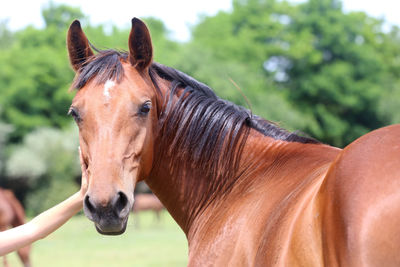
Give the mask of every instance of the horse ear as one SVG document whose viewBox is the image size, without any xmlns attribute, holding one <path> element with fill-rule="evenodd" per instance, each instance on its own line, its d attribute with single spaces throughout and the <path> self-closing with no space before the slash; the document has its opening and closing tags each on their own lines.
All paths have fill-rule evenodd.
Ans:
<svg viewBox="0 0 400 267">
<path fill-rule="evenodd" d="M 93 53 L 89 45 L 89 42 L 86 36 L 82 30 L 79 20 L 75 20 L 70 26 L 67 36 L 67 46 L 69 54 L 70 62 L 74 70 L 77 71 L 79 70 L 89 57 L 93 55 Z"/>
<path fill-rule="evenodd" d="M 150 34 L 148 29 L 146 25 L 140 20 L 136 18 L 132 18 L 132 27 L 129 38 L 129 59 L 132 65 L 141 71 L 146 68 L 151 64 L 153 52 Z"/>
</svg>

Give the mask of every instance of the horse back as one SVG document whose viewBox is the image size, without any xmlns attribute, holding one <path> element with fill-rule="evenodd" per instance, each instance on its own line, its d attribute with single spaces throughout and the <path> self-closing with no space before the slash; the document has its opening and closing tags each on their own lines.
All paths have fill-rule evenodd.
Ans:
<svg viewBox="0 0 400 267">
<path fill-rule="evenodd" d="M 331 166 L 320 192 L 322 222 L 322 241 L 324 252 L 324 261 L 327 266 L 400 266 L 400 232 L 397 225 L 400 220 L 400 125 L 394 125 L 374 131 L 358 139 L 343 150 Z"/>
</svg>

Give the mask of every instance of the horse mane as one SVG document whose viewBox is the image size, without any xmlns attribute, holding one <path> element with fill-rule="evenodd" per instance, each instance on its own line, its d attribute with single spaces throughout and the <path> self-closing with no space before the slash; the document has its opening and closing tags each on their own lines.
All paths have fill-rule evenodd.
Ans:
<svg viewBox="0 0 400 267">
<path fill-rule="evenodd" d="M 158 143 L 162 152 L 176 156 L 175 163 L 171 163 L 172 169 L 182 169 L 182 164 L 196 165 L 191 167 L 195 167 L 208 172 L 209 176 L 231 176 L 236 172 L 241 152 L 251 129 L 278 140 L 290 142 L 311 143 L 320 143 L 314 139 L 286 131 L 273 123 L 253 114 L 249 110 L 218 97 L 211 88 L 186 74 L 170 67 L 157 63 L 152 63 L 149 69 L 149 74 L 155 86 L 160 94 L 156 76 L 171 82 L 171 87 L 168 95 L 164 96 L 164 105 L 161 109 L 159 116 L 161 138 Z M 120 81 L 125 73 L 120 60 L 126 61 L 128 53 L 114 50 L 99 50 L 95 49 L 98 53 L 87 60 L 77 74 L 72 86 L 78 90 L 91 80 L 95 78 L 97 83 L 103 83 L 110 79 Z"/>
<path fill-rule="evenodd" d="M 299 132 L 290 132 L 280 127 L 272 122 L 253 114 L 248 110 L 229 101 L 219 98 L 210 87 L 198 81 L 186 74 L 178 70 L 163 65 L 158 63 L 152 63 L 150 70 L 150 76 L 154 78 L 154 72 L 158 74 L 162 78 L 175 83 L 175 84 L 179 83 L 179 86 L 183 87 L 187 90 L 195 89 L 189 93 L 193 94 L 194 93 L 200 96 L 203 95 L 207 97 L 211 101 L 213 100 L 217 103 L 222 103 L 224 107 L 232 106 L 234 110 L 236 110 L 235 114 L 246 116 L 246 124 L 247 126 L 256 130 L 266 136 L 272 137 L 277 140 L 281 140 L 290 142 L 309 143 L 317 144 L 319 141 L 313 138 L 303 136 L 298 134 Z M 154 83 L 156 81 L 152 78 Z"/>
<path fill-rule="evenodd" d="M 192 169 L 196 168 L 214 177 L 224 176 L 228 177 L 237 176 L 237 169 L 243 147 L 248 137 L 251 128 L 265 135 L 276 139 L 290 142 L 311 143 L 320 143 L 314 139 L 291 133 L 260 117 L 254 115 L 248 110 L 229 101 L 219 98 L 210 87 L 177 70 L 158 63 L 153 63 L 150 68 L 150 76 L 157 87 L 155 75 L 171 82 L 169 95 L 165 96 L 164 106 L 160 116 L 160 134 L 163 138 L 159 142 L 162 151 L 170 155 L 174 155 L 175 159 L 170 165 L 173 171 L 181 169 L 182 165 L 191 164 Z M 180 96 L 174 103 L 174 96 Z"/>
</svg>

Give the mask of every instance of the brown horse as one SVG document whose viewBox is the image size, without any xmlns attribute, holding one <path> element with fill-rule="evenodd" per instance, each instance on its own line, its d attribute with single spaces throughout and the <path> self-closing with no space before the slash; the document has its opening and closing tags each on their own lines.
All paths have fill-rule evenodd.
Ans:
<svg viewBox="0 0 400 267">
<path fill-rule="evenodd" d="M 69 112 L 77 123 L 80 133 L 80 144 L 89 178 L 88 192 L 84 202 L 84 212 L 102 234 L 120 234 L 125 231 L 128 215 L 133 202 L 133 191 L 136 183 L 144 179 L 186 234 L 189 246 L 189 266 L 400 266 L 400 139 L 400 125 L 392 126 L 374 131 L 360 138 L 343 150 L 320 143 L 315 140 L 290 133 L 240 107 L 217 97 L 210 88 L 177 70 L 152 62 L 153 51 L 149 32 L 144 23 L 134 18 L 129 39 L 129 53 L 109 50 L 94 53 L 78 21 L 73 22 L 68 32 L 67 41 L 71 64 L 77 74 L 72 87 L 77 90 Z"/>
<path fill-rule="evenodd" d="M 140 194 L 135 194 L 134 199 L 133 207 L 132 209 L 133 213 L 137 214 L 142 211 L 152 211 L 154 212 L 156 216 L 157 222 L 160 222 L 160 216 L 161 212 L 164 208 L 163 204 L 160 201 L 154 194 L 148 193 L 138 193 Z M 138 220 L 136 217 L 136 221 L 138 224 Z"/>
<path fill-rule="evenodd" d="M 6 230 L 10 227 L 15 227 L 21 225 L 25 223 L 25 214 L 24 210 L 22 206 L 15 196 L 12 191 L 3 189 L 0 188 L 0 231 Z M 30 250 L 30 246 L 28 246 L 18 250 L 17 252 L 19 256 L 25 267 L 31 267 L 29 255 Z M 8 266 L 5 255 L 3 261 L 4 266 Z"/>
</svg>

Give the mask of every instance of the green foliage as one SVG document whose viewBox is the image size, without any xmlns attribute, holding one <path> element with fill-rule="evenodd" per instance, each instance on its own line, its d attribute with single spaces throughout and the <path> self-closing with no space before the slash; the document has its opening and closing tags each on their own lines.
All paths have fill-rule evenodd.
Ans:
<svg viewBox="0 0 400 267">
<path fill-rule="evenodd" d="M 363 13 L 344 14 L 338 1 L 311 1 L 299 6 L 299 12 L 288 29 L 294 33 L 307 29 L 312 36 L 312 42 L 305 40 L 305 44 L 313 47 L 312 54 L 305 56 L 290 55 L 290 50 L 286 55 L 291 62 L 292 67 L 286 71 L 290 79 L 286 84 L 290 91 L 290 99 L 301 107 L 308 113 L 312 113 L 319 123 L 318 128 L 314 129 L 309 128 L 314 135 L 330 143 L 340 146 L 345 145 L 366 132 L 384 125 L 385 122 L 377 110 L 380 95 L 387 73 L 385 60 L 381 52 L 386 41 L 380 37 L 384 36 L 382 29 L 382 22 L 368 17 Z M 400 53 L 400 45 L 395 53 Z M 295 40 L 298 44 L 304 40 Z"/>
<path fill-rule="evenodd" d="M 7 24 L 8 21 L 6 20 L 0 20 L 0 49 L 5 49 L 11 46 L 14 40 L 14 36 L 12 32 L 8 29 Z"/>
<path fill-rule="evenodd" d="M 0 173 L 4 172 L 3 171 L 4 165 L 4 161 L 6 160 L 6 156 L 4 152 L 6 149 L 6 142 L 8 138 L 8 135 L 12 132 L 13 128 L 11 125 L 6 124 L 2 122 L 0 122 Z M 4 178 L 1 174 L 0 177 L 0 184 L 2 184 Z"/>
<path fill-rule="evenodd" d="M 304 122 L 303 115 L 293 108 L 289 102 L 285 100 L 284 92 L 277 90 L 271 90 L 272 86 L 271 82 L 265 77 L 261 71 L 255 71 L 246 64 L 229 60 L 217 60 L 211 50 L 206 50 L 196 44 L 191 44 L 180 50 L 180 54 L 175 58 L 176 62 L 172 66 L 192 76 L 213 88 L 217 93 L 221 97 L 251 109 L 253 113 L 278 122 L 291 129 L 300 129 L 304 127 Z"/>
<path fill-rule="evenodd" d="M 11 124 L 15 127 L 15 131 L 11 134 L 12 141 L 19 141 L 23 136 L 36 127 L 44 126 L 63 127 L 68 123 L 68 119 L 65 115 L 72 96 L 68 91 L 69 84 L 73 78 L 73 73 L 68 64 L 65 46 L 65 30 L 61 31 L 55 27 L 50 26 L 41 30 L 29 27 L 15 34 L 16 39 L 11 47 L 3 51 L 0 55 L 0 104 L 3 109 L 1 117 L 5 122 Z"/>
<path fill-rule="evenodd" d="M 150 30 L 154 52 L 154 60 L 158 62 L 163 62 L 166 64 L 172 64 L 176 59 L 183 46 L 169 39 L 170 33 L 161 20 L 154 18 L 150 17 L 148 18 L 144 18 L 145 23 L 146 23 Z M 125 35 L 124 37 L 127 42 L 127 35 Z"/>
<path fill-rule="evenodd" d="M 64 131 L 52 128 L 39 128 L 25 136 L 22 143 L 13 147 L 9 157 L 6 163 L 6 172 L 9 177 L 15 179 L 27 179 L 32 191 L 28 196 L 27 203 L 28 209 L 35 214 L 60 202 L 76 191 L 78 187 L 74 179 L 80 175 L 80 168 L 78 160 L 78 137 L 76 125 L 72 125 Z"/>
<path fill-rule="evenodd" d="M 44 41 L 36 40 L 37 44 L 28 44 L 21 48 L 16 45 L 4 53 L 0 54 L 0 61 L 8 63 L 0 65 L 0 88 L 4 88 L 0 91 L 0 104 L 3 108 L 2 119 L 6 122 L 14 125 L 15 130 L 12 134 L 13 140 L 20 140 L 21 137 L 36 127 L 41 126 L 53 126 L 58 127 L 65 126 L 69 119 L 65 115 L 73 95 L 67 93 L 68 85 L 73 77 L 72 72 L 66 62 L 66 56 L 65 52 L 59 53 L 55 47 L 50 45 L 38 45 Z M 20 35 L 20 40 L 28 39 L 32 40 L 29 35 L 44 37 L 38 31 L 30 28 Z"/>
<path fill-rule="evenodd" d="M 270 82 L 260 90 L 275 92 L 279 90 L 284 92 L 284 100 L 290 102 L 289 107 L 304 115 L 299 121 L 302 130 L 325 142 L 338 146 L 344 146 L 359 136 L 384 125 L 389 121 L 397 121 L 385 108 L 378 108 L 382 103 L 382 98 L 388 91 L 395 92 L 399 90 L 398 83 L 400 46 L 398 30 L 394 29 L 388 34 L 383 31 L 383 22 L 369 17 L 363 12 L 344 13 L 339 0 L 313 0 L 297 5 L 275 0 L 236 0 L 232 13 L 222 12 L 213 17 L 206 18 L 194 28 L 193 42 L 211 50 L 217 59 L 228 61 L 243 62 L 254 72 L 263 72 L 265 77 Z M 391 101 L 393 109 L 397 101 Z M 283 109 L 281 115 L 287 113 Z M 253 91 L 251 87 L 245 90 Z"/>
<path fill-rule="evenodd" d="M 86 18 L 82 11 L 77 7 L 71 7 L 67 5 L 63 4 L 55 4 L 51 0 L 46 7 L 42 11 L 42 16 L 44 20 L 47 28 L 53 26 L 60 30 L 64 30 L 70 25 L 72 21 L 76 19 L 81 20 L 85 20 Z"/>
</svg>

